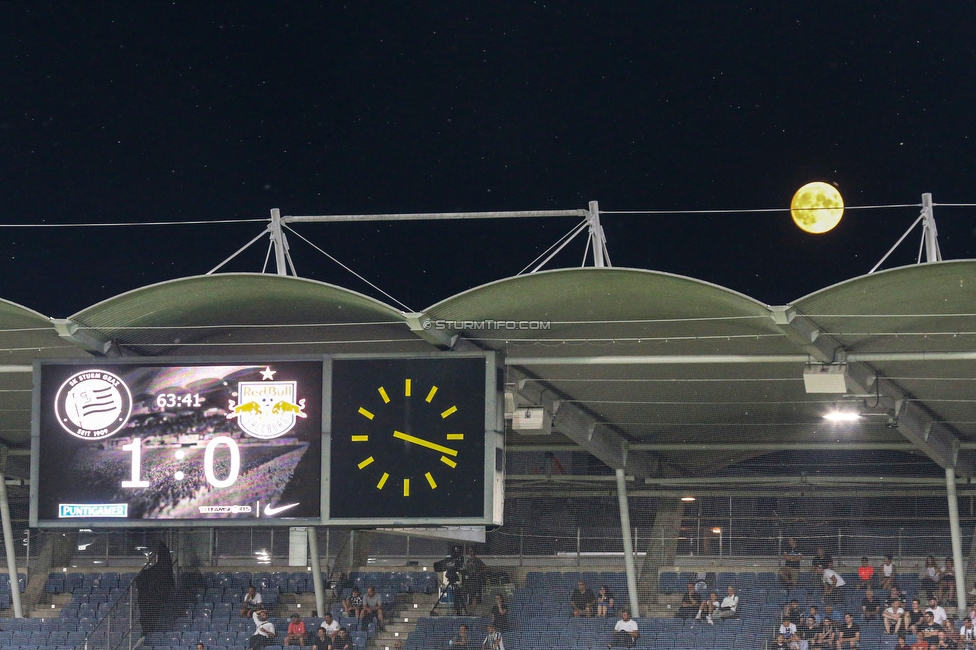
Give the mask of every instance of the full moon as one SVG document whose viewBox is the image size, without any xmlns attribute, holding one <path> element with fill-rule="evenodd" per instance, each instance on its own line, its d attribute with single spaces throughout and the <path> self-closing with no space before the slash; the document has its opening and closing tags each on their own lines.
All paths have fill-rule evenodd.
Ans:
<svg viewBox="0 0 976 650">
<path fill-rule="evenodd" d="M 824 182 L 812 182 L 801 187 L 793 196 L 790 208 L 792 217 L 797 226 L 808 233 L 821 234 L 829 231 L 837 225 L 843 216 L 844 204 L 840 192 L 833 186 Z"/>
</svg>

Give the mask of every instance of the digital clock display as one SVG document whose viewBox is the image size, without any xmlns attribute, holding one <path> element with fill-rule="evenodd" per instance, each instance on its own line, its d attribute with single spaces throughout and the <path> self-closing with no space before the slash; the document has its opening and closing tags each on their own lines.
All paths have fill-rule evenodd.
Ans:
<svg viewBox="0 0 976 650">
<path fill-rule="evenodd" d="M 31 525 L 77 527 L 81 525 L 144 525 L 148 521 L 185 520 L 274 525 L 288 519 L 318 520 L 321 516 L 322 410 L 323 365 L 321 361 L 263 361 L 227 364 L 197 363 L 94 362 L 88 359 L 87 364 L 40 362 L 35 370 L 35 427 L 33 438 Z"/>
</svg>

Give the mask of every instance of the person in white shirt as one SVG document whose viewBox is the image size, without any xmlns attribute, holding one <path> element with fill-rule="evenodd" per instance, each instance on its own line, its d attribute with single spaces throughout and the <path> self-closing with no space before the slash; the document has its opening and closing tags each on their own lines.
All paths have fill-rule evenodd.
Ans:
<svg viewBox="0 0 976 650">
<path fill-rule="evenodd" d="M 931 597 L 929 600 L 929 607 L 924 611 L 929 612 L 930 610 L 933 614 L 933 618 L 936 625 L 942 625 L 948 617 L 946 612 L 935 597 Z"/>
<path fill-rule="evenodd" d="M 268 616 L 267 611 L 262 609 L 253 613 L 252 618 L 256 626 L 256 632 L 251 636 L 248 647 L 252 650 L 257 650 L 273 644 L 276 632 L 274 624 L 268 620 Z"/>
<path fill-rule="evenodd" d="M 895 599 L 882 613 L 882 617 L 884 625 L 885 634 L 897 634 L 900 628 L 907 629 L 908 621 L 906 621 L 905 610 L 903 609 L 899 600 Z"/>
<path fill-rule="evenodd" d="M 822 581 L 824 589 L 824 602 L 833 604 L 844 603 L 844 587 L 847 583 L 842 576 L 834 570 L 832 561 L 829 561 L 827 566 L 822 573 Z"/>
<path fill-rule="evenodd" d="M 323 621 L 320 625 L 321 628 L 325 629 L 327 634 L 330 638 L 334 639 L 339 630 L 339 623 L 333 619 L 331 612 L 326 612 Z"/>
<path fill-rule="evenodd" d="M 735 593 L 735 587 L 729 586 L 727 590 L 727 595 L 722 601 L 718 610 L 707 617 L 707 621 L 712 624 L 714 618 L 730 618 L 736 615 L 739 598 Z"/>
<path fill-rule="evenodd" d="M 631 619 L 629 611 L 625 609 L 621 611 L 621 618 L 615 625 L 613 634 L 608 649 L 617 646 L 629 648 L 635 645 L 639 635 L 637 622 Z"/>
<path fill-rule="evenodd" d="M 246 594 L 244 595 L 242 607 L 240 611 L 240 616 L 243 618 L 251 617 L 254 613 L 261 609 L 263 601 L 261 594 L 257 592 L 256 587 L 250 586 Z"/>
<path fill-rule="evenodd" d="M 963 625 L 959 632 L 960 636 L 959 643 L 960 650 L 974 650 L 976 647 L 976 629 L 971 618 L 967 617 L 963 619 Z"/>
</svg>

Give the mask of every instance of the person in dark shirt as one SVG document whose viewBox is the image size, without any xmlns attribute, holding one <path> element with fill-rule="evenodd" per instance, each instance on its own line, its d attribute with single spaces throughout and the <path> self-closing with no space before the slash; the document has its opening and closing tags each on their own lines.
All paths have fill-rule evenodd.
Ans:
<svg viewBox="0 0 976 650">
<path fill-rule="evenodd" d="M 865 621 L 870 621 L 878 618 L 880 614 L 881 606 L 880 602 L 875 597 L 872 589 L 868 587 L 865 592 L 865 596 L 862 600 L 861 606 L 862 610 L 862 615 Z"/>
<path fill-rule="evenodd" d="M 802 623 L 802 617 L 801 610 L 797 599 L 792 599 L 784 608 L 783 617 L 787 618 L 790 622 L 798 626 Z"/>
<path fill-rule="evenodd" d="M 693 582 L 689 582 L 687 586 L 687 593 L 683 594 L 675 618 L 686 619 L 696 616 L 699 611 L 701 604 L 701 600 L 698 596 Z"/>
<path fill-rule="evenodd" d="M 825 551 L 823 547 L 817 547 L 815 555 L 812 560 L 812 566 L 815 572 L 818 569 L 826 569 L 828 565 L 832 560 L 832 556 Z"/>
<path fill-rule="evenodd" d="M 851 648 L 857 648 L 860 640 L 860 633 L 859 626 L 854 622 L 852 614 L 846 612 L 845 617 L 845 623 L 839 627 L 838 636 L 837 649 L 841 650 L 846 643 Z"/>
<path fill-rule="evenodd" d="M 593 614 L 593 607 L 596 601 L 596 596 L 587 586 L 583 581 L 579 581 L 577 588 L 571 593 L 571 603 L 574 617 L 591 617 Z"/>
<path fill-rule="evenodd" d="M 332 641 L 324 628 L 318 627 L 316 633 L 316 638 L 313 640 L 312 645 L 313 650 L 331 650 L 332 646 Z"/>
<path fill-rule="evenodd" d="M 920 639 L 926 641 L 932 646 L 938 644 L 938 634 L 942 631 L 942 627 L 934 622 L 934 618 L 932 612 L 926 610 L 922 623 L 918 626 L 918 630 L 917 634 Z"/>
<path fill-rule="evenodd" d="M 352 650 L 352 640 L 346 627 L 341 627 L 334 640 L 333 641 L 333 650 Z"/>
</svg>

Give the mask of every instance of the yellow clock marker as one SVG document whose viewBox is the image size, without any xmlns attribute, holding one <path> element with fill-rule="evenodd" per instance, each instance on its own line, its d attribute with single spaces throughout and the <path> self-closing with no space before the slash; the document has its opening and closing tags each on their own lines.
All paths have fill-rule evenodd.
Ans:
<svg viewBox="0 0 976 650">
<path fill-rule="evenodd" d="M 440 461 L 449 466 L 452 468 L 455 468 L 457 463 L 451 459 L 445 456 L 440 457 Z"/>
<path fill-rule="evenodd" d="M 451 406 L 451 407 L 441 413 L 441 418 L 446 418 L 451 415 L 457 411 L 457 407 L 455 406 Z"/>
<path fill-rule="evenodd" d="M 464 434 L 460 433 L 450 433 L 446 435 L 446 439 L 449 440 L 463 440 L 464 438 Z"/>
<path fill-rule="evenodd" d="M 405 478 L 403 482 L 403 496 L 407 497 L 410 496 L 410 480 L 409 478 Z"/>
<path fill-rule="evenodd" d="M 394 431 L 394 437 L 408 442 L 453 456 L 457 456 L 458 452 L 455 450 L 399 431 Z"/>
<path fill-rule="evenodd" d="M 432 489 L 436 489 L 437 485 L 431 473 L 427 472 L 425 476 Z"/>
<path fill-rule="evenodd" d="M 352 435 L 351 437 L 351 441 L 354 442 L 368 442 L 369 436 L 367 435 Z"/>
<path fill-rule="evenodd" d="M 370 456 L 364 460 L 359 463 L 358 464 L 358 469 L 362 469 L 367 466 L 374 462 L 374 457 Z"/>
<path fill-rule="evenodd" d="M 390 475 L 388 473 L 384 472 L 378 483 L 376 487 L 381 490 L 382 490 Z"/>
<path fill-rule="evenodd" d="M 380 386 L 382 387 L 377 388 L 380 395 L 384 402 L 385 403 L 389 403 L 390 399 L 384 387 Z"/>
<path fill-rule="evenodd" d="M 369 411 L 363 407 L 360 407 L 358 411 L 359 413 L 368 419 L 372 420 L 374 418 L 374 414 Z"/>
<path fill-rule="evenodd" d="M 425 399 L 426 402 L 429 403 L 431 402 L 438 389 L 437 385 L 433 385 Z"/>
<path fill-rule="evenodd" d="M 405 396 L 410 398 L 411 394 L 412 385 L 412 381 L 410 378 L 406 378 L 408 379 L 405 379 Z"/>
</svg>

